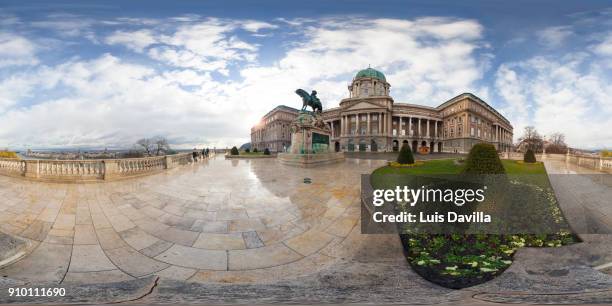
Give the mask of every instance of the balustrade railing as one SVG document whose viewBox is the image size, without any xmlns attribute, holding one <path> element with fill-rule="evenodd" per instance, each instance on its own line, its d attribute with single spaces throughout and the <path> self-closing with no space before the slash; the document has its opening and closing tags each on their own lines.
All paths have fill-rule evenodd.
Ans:
<svg viewBox="0 0 612 306">
<path fill-rule="evenodd" d="M 117 160 L 118 171 L 121 175 L 125 175 L 129 176 L 133 174 L 139 174 L 149 172 L 159 171 L 165 169 L 166 169 L 165 160 L 165 156 L 159 157 L 143 158 L 125 159 Z"/>
<path fill-rule="evenodd" d="M 589 156 L 566 154 L 566 161 L 573 164 L 588 168 L 602 171 L 607 172 L 612 172 L 612 158 L 608 157 L 603 157 Z"/>
<path fill-rule="evenodd" d="M 589 156 L 570 154 L 535 154 L 538 161 L 540 161 L 544 158 L 549 159 L 564 160 L 569 163 L 577 165 L 583 167 L 606 172 L 612 172 L 612 158 L 608 157 Z M 500 152 L 499 154 L 501 158 L 507 159 L 522 160 L 524 153 L 516 152 Z"/>
<path fill-rule="evenodd" d="M 181 153 L 179 154 L 155 157 L 119 159 L 101 160 L 24 160 L 0 158 L 0 174 L 12 176 L 24 176 L 31 179 L 49 181 L 72 182 L 79 182 L 120 179 L 150 174 L 173 168 L 180 165 L 185 165 L 193 162 L 192 153 Z"/>
<path fill-rule="evenodd" d="M 37 164 L 38 170 L 38 177 L 43 178 L 53 178 L 57 177 L 68 178 L 76 178 L 85 180 L 92 179 L 102 179 L 104 175 L 104 165 L 102 160 L 36 160 L 36 163 L 31 163 L 28 161 L 25 162 L 33 165 Z"/>
<path fill-rule="evenodd" d="M 14 159 L 10 159 L 0 158 L 0 172 L 1 174 L 10 175 L 20 175 L 25 172 L 25 164 L 22 160 Z"/>
</svg>

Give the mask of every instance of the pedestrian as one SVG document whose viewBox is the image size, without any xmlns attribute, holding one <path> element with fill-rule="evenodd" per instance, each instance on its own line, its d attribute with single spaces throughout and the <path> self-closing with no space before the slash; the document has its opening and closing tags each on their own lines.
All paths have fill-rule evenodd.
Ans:
<svg viewBox="0 0 612 306">
<path fill-rule="evenodd" d="M 197 162 L 197 150 L 198 149 L 194 148 L 192 154 L 192 155 L 194 162 Z"/>
</svg>

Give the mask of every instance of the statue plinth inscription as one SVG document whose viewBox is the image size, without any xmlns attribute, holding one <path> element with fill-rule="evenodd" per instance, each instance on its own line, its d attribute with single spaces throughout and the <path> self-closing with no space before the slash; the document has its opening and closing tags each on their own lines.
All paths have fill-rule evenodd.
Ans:
<svg viewBox="0 0 612 306">
<path fill-rule="evenodd" d="M 284 164 L 307 167 L 336 162 L 344 160 L 344 156 L 342 152 L 334 152 L 330 144 L 331 136 L 331 132 L 328 126 L 324 122 L 322 118 L 322 108 L 321 103 L 316 96 L 316 91 L 312 91 L 312 96 L 300 88 L 295 92 L 303 98 L 303 106 L 298 116 L 291 125 L 291 146 L 288 153 L 282 153 L 278 155 L 279 160 Z M 313 108 L 313 112 L 310 112 L 305 109 L 309 106 Z"/>
</svg>

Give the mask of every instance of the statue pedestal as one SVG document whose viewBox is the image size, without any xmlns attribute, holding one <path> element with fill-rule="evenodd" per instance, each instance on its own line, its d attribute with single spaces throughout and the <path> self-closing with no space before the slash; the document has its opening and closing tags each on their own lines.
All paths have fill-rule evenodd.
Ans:
<svg viewBox="0 0 612 306">
<path fill-rule="evenodd" d="M 310 167 L 344 161 L 344 152 L 334 152 L 330 144 L 331 132 L 320 116 L 306 111 L 301 111 L 297 118 L 291 125 L 292 136 L 292 143 L 288 153 L 278 153 L 278 160 L 283 164 L 304 167 Z"/>
</svg>

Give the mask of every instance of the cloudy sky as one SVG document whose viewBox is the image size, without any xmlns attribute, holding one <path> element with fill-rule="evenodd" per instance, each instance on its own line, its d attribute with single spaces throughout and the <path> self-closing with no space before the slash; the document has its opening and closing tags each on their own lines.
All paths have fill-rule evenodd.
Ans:
<svg viewBox="0 0 612 306">
<path fill-rule="evenodd" d="M 0 148 L 126 148 L 142 137 L 165 136 L 177 147 L 210 146 L 224 147 L 249 141 L 250 127 L 275 105 L 301 106 L 300 98 L 293 93 L 296 88 L 317 89 L 325 107 L 335 107 L 348 93 L 346 86 L 357 71 L 369 65 L 386 73 L 395 101 L 436 106 L 460 93 L 471 91 L 502 112 L 514 124 L 516 139 L 526 125 L 534 125 L 543 134 L 564 133 L 570 146 L 585 148 L 612 147 L 612 4 L 604 1 L 278 1 L 91 1 L 0 1 Z"/>
</svg>

